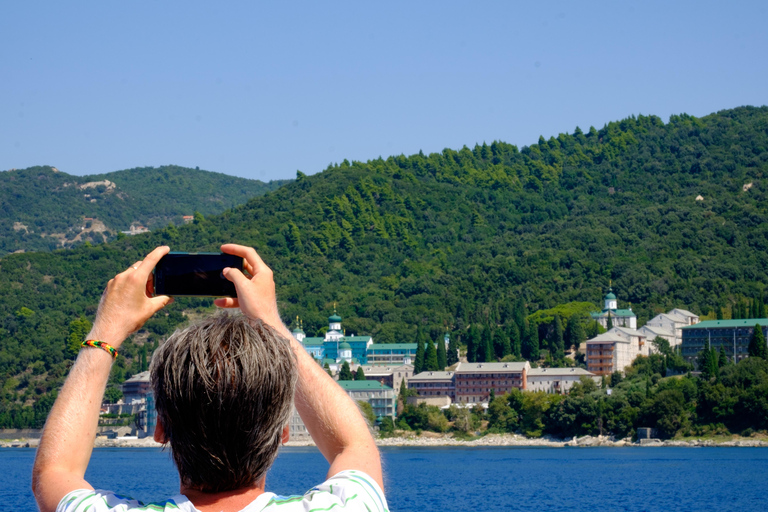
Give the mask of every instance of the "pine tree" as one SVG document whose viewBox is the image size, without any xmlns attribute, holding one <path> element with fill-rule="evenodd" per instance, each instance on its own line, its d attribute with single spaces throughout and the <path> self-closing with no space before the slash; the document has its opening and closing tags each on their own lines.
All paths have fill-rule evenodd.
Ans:
<svg viewBox="0 0 768 512">
<path fill-rule="evenodd" d="M 606 324 L 606 330 L 609 330 L 613 328 L 613 322 L 611 316 L 609 311 Z"/>
<path fill-rule="evenodd" d="M 748 353 L 750 357 L 759 357 L 764 359 L 768 359 L 768 347 L 766 344 L 766 339 L 762 331 L 762 327 L 758 324 L 756 324 L 748 347 Z"/>
<path fill-rule="evenodd" d="M 521 357 L 522 347 L 522 340 L 519 329 L 517 325 L 514 321 L 510 321 L 508 325 L 507 330 L 507 335 L 509 339 L 510 343 L 510 347 L 511 353 L 515 355 L 515 357 Z"/>
<path fill-rule="evenodd" d="M 467 360 L 470 362 L 477 362 L 478 350 L 480 346 L 480 332 L 476 324 L 473 323 L 470 327 L 467 336 Z"/>
<path fill-rule="evenodd" d="M 493 346 L 492 332 L 490 326 L 486 324 L 483 328 L 481 336 L 480 349 L 478 352 L 479 357 L 477 361 L 486 362 L 491 362 L 495 360 Z"/>
<path fill-rule="evenodd" d="M 721 307 L 718 304 L 715 308 L 716 319 L 718 320 L 722 320 L 723 319 L 723 315 Z"/>
<path fill-rule="evenodd" d="M 450 338 L 448 350 L 446 356 L 446 362 L 447 366 L 451 366 L 458 362 L 458 350 L 459 335 L 455 332 Z"/>
<path fill-rule="evenodd" d="M 495 328 L 493 334 L 493 346 L 496 359 L 500 359 L 510 354 L 511 352 L 510 341 L 504 329 L 500 328 Z"/>
<path fill-rule="evenodd" d="M 720 348 L 718 356 L 718 365 L 721 369 L 722 368 L 728 365 L 728 359 L 723 345 L 721 345 Z"/>
<path fill-rule="evenodd" d="M 568 325 L 566 331 L 566 346 L 574 346 L 574 350 L 578 350 L 581 343 L 583 343 L 587 339 L 584 327 L 584 319 L 578 317 L 574 314 L 568 322 Z"/>
<path fill-rule="evenodd" d="M 438 362 L 437 351 L 434 344 L 431 340 L 427 340 L 426 345 L 425 358 L 423 371 L 438 371 Z"/>
<path fill-rule="evenodd" d="M 326 372 L 329 376 L 333 377 L 333 374 L 328 363 L 326 362 L 323 367 Z"/>
<path fill-rule="evenodd" d="M 530 361 L 538 361 L 540 358 L 540 349 L 538 327 L 535 323 L 528 323 L 526 327 L 523 349 L 523 356 Z"/>
<path fill-rule="evenodd" d="M 438 370 L 443 372 L 447 365 L 448 367 L 447 360 L 447 355 L 446 351 L 445 340 L 439 340 L 437 350 Z"/>
<path fill-rule="evenodd" d="M 551 351 L 554 351 L 553 359 L 557 361 L 561 360 L 564 356 L 564 329 L 559 315 L 555 315 L 554 320 L 554 325 L 552 341 L 550 345 Z"/>
<path fill-rule="evenodd" d="M 401 380 L 401 381 L 398 398 L 403 402 L 403 405 L 405 405 L 407 398 L 407 392 L 406 381 L 405 379 Z"/>
<path fill-rule="evenodd" d="M 425 363 L 425 348 L 421 338 L 420 331 L 417 337 L 417 349 L 414 364 L 414 376 L 424 371 Z"/>
<path fill-rule="evenodd" d="M 526 310 L 524 301 L 522 297 L 519 297 L 515 303 L 513 309 L 513 319 L 516 325 L 517 325 L 518 331 L 522 336 L 525 331 L 526 327 Z"/>
<path fill-rule="evenodd" d="M 362 366 L 359 366 L 355 374 L 354 379 L 354 380 L 359 381 L 363 381 L 367 380 L 363 369 Z"/>
<path fill-rule="evenodd" d="M 486 362 L 493 362 L 496 360 L 494 352 L 492 336 L 485 339 L 485 351 L 484 358 Z"/>
<path fill-rule="evenodd" d="M 339 375 L 339 381 L 351 381 L 355 379 L 351 371 L 350 364 L 345 360 L 340 370 Z"/>
</svg>

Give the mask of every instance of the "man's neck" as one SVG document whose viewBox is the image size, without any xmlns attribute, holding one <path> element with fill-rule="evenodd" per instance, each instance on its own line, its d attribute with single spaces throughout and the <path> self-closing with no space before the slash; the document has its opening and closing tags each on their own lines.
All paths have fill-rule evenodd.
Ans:
<svg viewBox="0 0 768 512">
<path fill-rule="evenodd" d="M 182 485 L 180 491 L 185 496 L 190 500 L 195 507 L 202 512 L 238 512 L 255 500 L 260 495 L 264 493 L 265 483 L 265 479 L 262 479 L 252 486 L 229 491 L 218 492 L 214 493 L 205 492 Z"/>
</svg>

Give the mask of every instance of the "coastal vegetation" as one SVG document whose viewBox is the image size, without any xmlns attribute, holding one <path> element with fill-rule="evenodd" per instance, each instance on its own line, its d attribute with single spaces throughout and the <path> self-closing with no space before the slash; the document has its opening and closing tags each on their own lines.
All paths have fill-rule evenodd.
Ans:
<svg viewBox="0 0 768 512">
<path fill-rule="evenodd" d="M 617 372 L 598 386 L 592 379 L 583 377 L 581 383 L 576 383 L 568 395 L 552 394 L 514 390 L 507 394 L 491 397 L 486 411 L 479 405 L 471 409 L 454 406 L 444 410 L 422 403 L 418 405 L 405 405 L 395 424 L 381 429 L 385 436 L 396 429 L 441 432 L 453 432 L 460 438 L 485 433 L 518 433 L 534 439 L 546 435 L 561 439 L 579 436 L 609 435 L 621 439 L 635 436 L 639 427 L 653 428 L 659 438 L 736 434 L 749 436 L 758 431 L 768 430 L 768 361 L 760 357 L 751 357 L 734 364 L 725 360 L 717 366 L 715 374 L 665 376 L 664 355 L 655 354 L 649 357 L 639 356 L 627 370 L 625 376 Z M 401 390 L 401 399 L 406 398 Z"/>
<path fill-rule="evenodd" d="M 586 314 L 599 306 L 609 283 L 638 316 L 638 325 L 660 312 L 681 306 L 702 316 L 726 318 L 747 310 L 746 304 L 765 304 L 768 278 L 768 180 L 768 108 L 741 107 L 698 118 L 687 115 L 672 116 L 666 123 L 656 116 L 635 116 L 597 128 L 577 129 L 520 148 L 500 141 L 434 153 L 334 164 L 311 177 L 297 172 L 297 180 L 217 215 L 204 214 L 205 194 L 191 200 L 198 213 L 191 223 L 68 250 L 11 254 L 0 259 L 0 426 L 40 427 L 75 353 L 77 339 L 94 316 L 105 282 L 162 243 L 182 251 L 216 251 L 221 243 L 233 241 L 255 247 L 275 272 L 281 311 L 286 322 L 300 315 L 307 334 L 322 335 L 335 302 L 348 333 L 372 335 L 376 343 L 438 341 L 448 332 L 451 343 L 476 360 L 527 359 L 536 364 L 558 363 L 569 346 L 599 330 Z M 180 299 L 156 316 L 122 348 L 110 380 L 112 387 L 146 367 L 155 346 L 179 325 L 211 309 L 209 299 Z M 527 432 L 546 432 L 547 398 L 533 394 L 532 414 L 519 420 Z M 625 392 L 610 383 L 617 396 L 624 395 L 632 409 L 618 408 L 626 414 L 645 406 L 630 399 L 674 380 L 690 382 L 691 377 L 652 378 L 650 390 L 640 384 Z M 55 172 L 37 170 L 29 180 L 58 179 Z M 584 392 L 586 403 L 604 390 Z M 681 389 L 659 390 L 676 399 Z"/>
</svg>

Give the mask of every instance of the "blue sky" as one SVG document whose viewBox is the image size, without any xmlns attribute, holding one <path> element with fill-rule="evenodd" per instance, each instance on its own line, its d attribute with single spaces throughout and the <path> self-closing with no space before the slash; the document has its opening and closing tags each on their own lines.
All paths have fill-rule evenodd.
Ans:
<svg viewBox="0 0 768 512">
<path fill-rule="evenodd" d="M 0 12 L 0 170 L 50 164 L 69 174 L 94 174 L 135 167 L 175 164 L 263 180 L 295 177 L 296 169 L 311 175 L 342 159 L 365 160 L 396 154 L 427 153 L 499 140 L 524 146 L 546 137 L 643 113 L 667 117 L 684 112 L 698 116 L 741 105 L 768 105 L 768 2 L 454 2 L 450 1 L 372 2 L 54 2 L 3 2 Z"/>
</svg>

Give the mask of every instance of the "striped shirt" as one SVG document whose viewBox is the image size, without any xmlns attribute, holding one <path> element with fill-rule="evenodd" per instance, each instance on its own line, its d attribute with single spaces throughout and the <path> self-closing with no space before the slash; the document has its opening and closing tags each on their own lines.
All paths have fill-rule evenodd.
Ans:
<svg viewBox="0 0 768 512">
<path fill-rule="evenodd" d="M 269 492 L 264 492 L 240 512 L 317 512 L 335 510 L 342 512 L 362 511 L 367 512 L 388 512 L 387 503 L 382 490 L 372 478 L 362 471 L 348 470 L 339 473 L 302 495 L 290 496 L 279 496 Z M 60 501 L 56 512 L 137 512 L 141 511 L 192 512 L 199 511 L 184 495 L 178 495 L 161 502 L 146 504 L 128 497 L 121 496 L 109 491 L 80 489 L 69 493 Z"/>
</svg>

